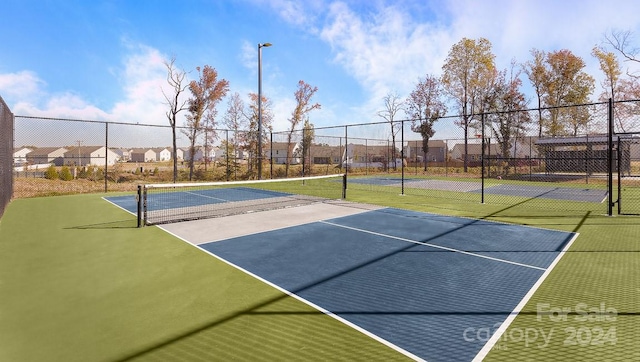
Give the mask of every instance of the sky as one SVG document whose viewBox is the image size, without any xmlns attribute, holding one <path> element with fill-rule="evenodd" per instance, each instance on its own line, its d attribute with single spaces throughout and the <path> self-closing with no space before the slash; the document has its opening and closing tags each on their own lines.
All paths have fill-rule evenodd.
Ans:
<svg viewBox="0 0 640 362">
<path fill-rule="evenodd" d="M 262 91 L 273 102 L 274 130 L 288 130 L 288 120 L 295 106 L 294 93 L 300 80 L 319 88 L 313 99 L 322 105 L 308 116 L 316 127 L 382 121 L 377 113 L 384 109 L 383 97 L 393 92 L 405 99 L 420 78 L 429 74 L 439 76 L 445 59 L 452 46 L 463 38 L 490 40 L 498 69 L 506 69 L 513 60 L 522 63 L 530 60 L 530 49 L 549 51 L 568 49 L 586 62 L 586 71 L 599 81 L 602 77 L 597 61 L 590 55 L 593 46 L 602 44 L 605 34 L 613 30 L 630 31 L 640 37 L 640 2 L 633 0 L 398 0 L 365 0 L 343 1 L 315 0 L 178 0 L 3 0 L 0 28 L 0 94 L 15 115 L 70 118 L 167 125 L 166 102 L 162 92 L 168 90 L 165 62 L 174 57 L 176 66 L 186 71 L 190 80 L 197 77 L 196 67 L 211 66 L 230 84 L 229 94 L 238 92 L 247 103 L 249 92 L 258 93 L 258 44 L 269 42 L 273 46 L 262 49 Z M 224 113 L 227 98 L 218 105 L 219 118 Z M 184 111 L 178 123 L 184 123 Z"/>
</svg>

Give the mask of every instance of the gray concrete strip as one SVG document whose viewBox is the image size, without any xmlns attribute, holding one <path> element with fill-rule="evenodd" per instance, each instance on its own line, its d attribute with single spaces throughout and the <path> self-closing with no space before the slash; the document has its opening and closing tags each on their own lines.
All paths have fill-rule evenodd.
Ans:
<svg viewBox="0 0 640 362">
<path fill-rule="evenodd" d="M 379 206 L 347 202 L 345 201 L 337 200 L 327 202 L 288 208 L 257 212 L 225 217 L 197 220 L 161 225 L 159 227 L 195 245 L 274 230 L 340 217 L 352 215 L 382 208 Z"/>
</svg>

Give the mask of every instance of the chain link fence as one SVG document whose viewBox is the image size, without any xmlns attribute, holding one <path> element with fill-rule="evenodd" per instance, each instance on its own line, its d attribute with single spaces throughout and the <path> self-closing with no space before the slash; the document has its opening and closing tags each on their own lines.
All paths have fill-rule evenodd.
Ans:
<svg viewBox="0 0 640 362">
<path fill-rule="evenodd" d="M 614 107 L 601 103 L 549 109 L 537 109 L 520 112 L 498 112 L 471 116 L 465 133 L 460 116 L 440 118 L 434 125 L 435 134 L 426 141 L 415 131 L 417 124 L 411 121 L 375 122 L 263 134 L 262 179 L 348 173 L 349 189 L 373 193 L 382 192 L 447 201 L 511 205 L 525 202 L 533 207 L 605 213 L 614 205 L 619 214 L 640 214 L 640 103 L 636 101 L 616 102 Z M 202 129 L 194 139 L 189 129 L 178 127 L 176 131 L 176 151 L 172 144 L 172 129 L 167 125 L 158 125 L 16 116 L 14 161 L 15 197 L 49 194 L 124 190 L 134 191 L 139 183 L 173 182 L 173 158 L 177 160 L 177 180 L 239 180 L 257 178 L 258 163 L 257 132 L 238 130 Z"/>
<path fill-rule="evenodd" d="M 0 218 L 3 214 L 5 209 L 12 197 L 13 193 L 13 180 L 12 176 L 13 154 L 13 138 L 14 116 L 2 98 L 0 96 Z"/>
</svg>

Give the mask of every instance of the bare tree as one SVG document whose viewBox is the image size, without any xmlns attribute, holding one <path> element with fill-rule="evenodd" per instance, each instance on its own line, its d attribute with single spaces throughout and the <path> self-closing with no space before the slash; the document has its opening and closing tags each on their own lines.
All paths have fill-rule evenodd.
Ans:
<svg viewBox="0 0 640 362">
<path fill-rule="evenodd" d="M 296 128 L 311 111 L 315 109 L 321 109 L 320 103 L 310 104 L 311 99 L 318 89 L 317 87 L 313 87 L 302 80 L 298 81 L 298 88 L 294 94 L 296 101 L 296 106 L 289 119 L 290 127 L 287 137 L 287 154 L 285 170 L 285 177 L 288 177 L 289 168 L 292 156 L 293 147 L 292 143 L 293 135 L 296 130 Z"/>
<path fill-rule="evenodd" d="M 396 168 L 396 154 L 395 156 L 396 148 L 396 137 L 402 126 L 402 122 L 396 122 L 395 118 L 398 113 L 403 110 L 404 103 L 396 92 L 390 92 L 383 98 L 385 105 L 385 109 L 377 113 L 377 115 L 385 120 L 390 125 L 391 131 L 392 149 L 392 153 L 391 158 L 393 162 L 393 167 L 395 171 Z"/>
<path fill-rule="evenodd" d="M 169 107 L 169 109 L 166 114 L 172 129 L 172 149 L 173 171 L 173 183 L 177 182 L 177 138 L 176 131 L 177 117 L 180 112 L 187 109 L 187 100 L 180 100 L 181 93 L 185 91 L 188 85 L 184 83 L 186 75 L 185 71 L 177 69 L 175 65 L 175 58 L 173 58 L 169 61 L 165 61 L 164 63 L 167 69 L 167 79 L 170 89 L 170 93 L 166 93 L 163 88 L 162 92 Z"/>
<path fill-rule="evenodd" d="M 233 156 L 233 165 L 234 173 L 237 169 L 237 153 L 239 149 L 238 143 L 240 139 L 239 135 L 239 131 L 247 127 L 247 118 L 244 114 L 244 103 L 237 92 L 230 96 L 225 114 L 223 120 L 226 128 L 232 131 L 231 139 L 224 141 L 227 143 L 225 148 L 227 157 L 228 158 L 231 153 Z"/>
<path fill-rule="evenodd" d="M 248 108 L 245 112 L 245 116 L 248 121 L 249 130 L 243 133 L 241 139 L 243 149 L 249 152 L 250 159 L 249 162 L 249 173 L 253 172 L 254 166 L 257 170 L 257 163 L 262 162 L 262 158 L 258 153 L 258 146 L 257 141 L 260 136 L 264 142 L 266 136 L 266 132 L 273 130 L 271 125 L 273 120 L 272 101 L 263 95 L 261 103 L 262 109 L 262 134 L 258 135 L 259 130 L 258 123 L 258 95 L 255 93 L 249 93 L 250 102 Z"/>
<path fill-rule="evenodd" d="M 635 47 L 631 45 L 632 39 L 632 32 L 627 30 L 628 31 L 613 31 L 609 34 L 605 34 L 605 42 L 618 52 L 628 61 L 640 63 L 639 54 L 640 56 L 640 48 Z M 634 74 L 627 71 L 627 75 L 637 78 L 640 76 Z"/>
</svg>

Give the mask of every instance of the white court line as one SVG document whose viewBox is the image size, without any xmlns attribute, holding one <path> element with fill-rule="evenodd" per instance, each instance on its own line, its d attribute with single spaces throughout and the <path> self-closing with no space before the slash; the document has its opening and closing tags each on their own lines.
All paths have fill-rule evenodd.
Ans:
<svg viewBox="0 0 640 362">
<path fill-rule="evenodd" d="M 331 222 L 325 221 L 319 221 L 322 223 L 334 226 L 374 235 L 397 240 L 403 241 L 435 248 L 472 256 L 490 260 L 505 263 L 524 267 L 539 270 L 545 271 L 547 269 L 535 266 L 492 257 L 479 254 L 456 249 L 423 242 L 399 237 L 375 232 L 358 228 L 337 224 Z"/>
<path fill-rule="evenodd" d="M 478 353 L 472 361 L 482 361 L 497 343 L 513 321 L 521 311 L 554 268 L 580 234 L 574 232 L 574 236 L 567 244 L 543 274 L 505 320 Z"/>
<path fill-rule="evenodd" d="M 229 202 L 229 200 L 215 197 L 206 195 L 199 194 L 194 192 L 186 191 L 185 193 L 196 196 L 206 198 L 217 200 L 224 202 Z"/>
</svg>

